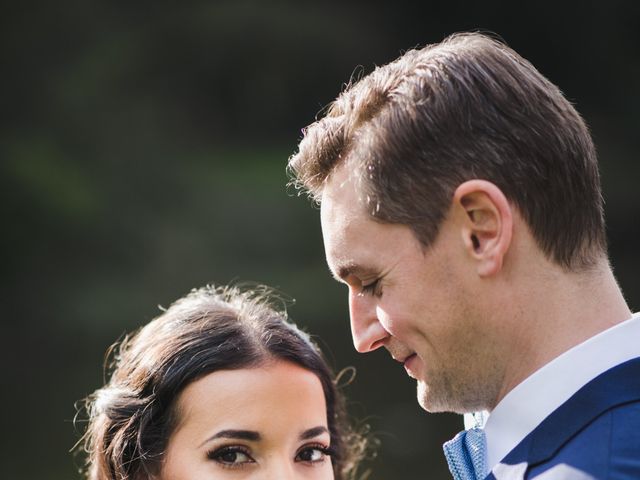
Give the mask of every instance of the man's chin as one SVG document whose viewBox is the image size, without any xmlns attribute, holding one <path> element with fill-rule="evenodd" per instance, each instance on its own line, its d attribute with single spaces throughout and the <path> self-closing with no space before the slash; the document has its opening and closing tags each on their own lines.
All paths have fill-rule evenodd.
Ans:
<svg viewBox="0 0 640 480">
<path fill-rule="evenodd" d="M 435 413 L 438 411 L 434 409 L 434 407 L 430 393 L 429 388 L 424 381 L 418 380 L 417 383 L 417 400 L 420 406 L 426 411 L 431 413 Z"/>
<path fill-rule="evenodd" d="M 430 389 L 424 381 L 419 380 L 417 383 L 417 400 L 420 406 L 426 411 L 430 413 L 443 413 L 445 412 L 460 413 L 452 401 L 440 392 Z"/>
</svg>

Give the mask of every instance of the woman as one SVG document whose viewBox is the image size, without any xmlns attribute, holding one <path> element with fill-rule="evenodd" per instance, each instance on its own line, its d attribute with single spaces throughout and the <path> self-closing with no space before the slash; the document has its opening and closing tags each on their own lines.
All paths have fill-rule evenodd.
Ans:
<svg viewBox="0 0 640 480">
<path fill-rule="evenodd" d="M 88 425 L 84 440 L 87 455 L 87 479 L 92 480 L 166 480 L 247 479 L 251 478 L 341 480 L 354 478 L 358 462 L 364 453 L 366 441 L 345 422 L 344 405 L 330 371 L 317 348 L 306 334 L 287 321 L 286 314 L 273 309 L 266 296 L 233 288 L 206 287 L 192 292 L 176 302 L 160 316 L 112 349 L 111 377 L 107 384 L 87 399 Z"/>
</svg>

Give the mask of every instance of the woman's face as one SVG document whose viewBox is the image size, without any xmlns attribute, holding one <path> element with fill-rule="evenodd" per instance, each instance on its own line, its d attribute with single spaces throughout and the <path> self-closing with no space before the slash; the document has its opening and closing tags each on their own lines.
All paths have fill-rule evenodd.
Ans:
<svg viewBox="0 0 640 480">
<path fill-rule="evenodd" d="M 328 431 L 325 397 L 320 381 L 315 374 L 289 362 L 277 361 L 261 367 L 235 370 L 224 370 L 209 374 L 188 385 L 179 396 L 177 406 L 177 425 L 170 437 L 158 480 L 256 479 L 272 480 L 306 479 L 330 480 L 334 478 L 330 454 L 330 435 Z"/>
</svg>

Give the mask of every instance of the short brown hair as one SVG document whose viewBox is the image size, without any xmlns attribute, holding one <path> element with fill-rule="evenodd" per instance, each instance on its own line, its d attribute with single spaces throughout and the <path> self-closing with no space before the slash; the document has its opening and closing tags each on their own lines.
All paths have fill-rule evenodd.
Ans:
<svg viewBox="0 0 640 480">
<path fill-rule="evenodd" d="M 176 420 L 176 401 L 181 392 L 188 384 L 214 371 L 256 367 L 274 359 L 292 362 L 314 373 L 321 382 L 327 406 L 327 419 L 333 453 L 331 457 L 336 480 L 343 480 L 356 475 L 359 461 L 366 451 L 365 437 L 352 428 L 346 417 L 343 397 L 320 351 L 307 334 L 288 321 L 286 313 L 273 307 L 270 297 L 254 290 L 241 291 L 236 288 L 205 287 L 194 291 L 176 302 L 160 316 L 110 349 L 110 380 L 86 399 L 87 426 L 82 445 L 87 454 L 87 480 L 135 480 L 157 471 Z"/>
<path fill-rule="evenodd" d="M 487 180 L 498 186 L 523 216 L 542 251 L 557 263 L 569 269 L 586 268 L 607 251 L 600 183 L 595 149 L 585 122 L 559 90 L 527 61 L 501 42 L 480 33 L 464 33 L 450 36 L 441 43 L 410 51 L 346 88 L 330 106 L 325 116 L 306 128 L 298 152 L 290 158 L 289 167 L 296 185 L 305 188 L 319 201 L 324 183 L 338 164 L 348 160 L 358 178 L 370 217 L 382 222 L 409 225 L 425 247 L 435 240 L 457 185 L 474 178 Z"/>
</svg>

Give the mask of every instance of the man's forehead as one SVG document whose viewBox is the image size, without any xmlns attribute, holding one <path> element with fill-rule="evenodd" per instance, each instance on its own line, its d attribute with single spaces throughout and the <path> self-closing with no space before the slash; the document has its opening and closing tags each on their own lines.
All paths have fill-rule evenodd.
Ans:
<svg viewBox="0 0 640 480">
<path fill-rule="evenodd" d="M 322 191 L 322 199 L 326 196 L 342 198 L 344 196 L 358 198 L 362 180 L 359 166 L 353 158 L 349 157 L 337 164 L 325 179 Z"/>
<path fill-rule="evenodd" d="M 343 277 L 339 272 L 353 267 L 353 249 L 358 247 L 363 239 L 361 223 L 360 207 L 353 189 L 348 187 L 346 183 L 342 183 L 334 188 L 334 183 L 329 184 L 323 192 L 321 207 L 321 223 L 326 256 L 328 264 L 334 275 Z"/>
<path fill-rule="evenodd" d="M 321 205 L 321 224 L 326 256 L 331 268 L 333 268 L 347 252 L 353 228 L 355 220 L 355 215 L 351 212 L 348 202 L 342 201 L 333 197 L 326 197 Z"/>
<path fill-rule="evenodd" d="M 324 227 L 325 223 L 336 222 L 340 222 L 346 224 L 352 223 L 355 219 L 363 214 L 362 200 L 359 191 L 357 180 L 349 162 L 344 162 L 335 168 L 333 172 L 325 180 L 320 199 L 321 211 L 321 215 Z"/>
</svg>

